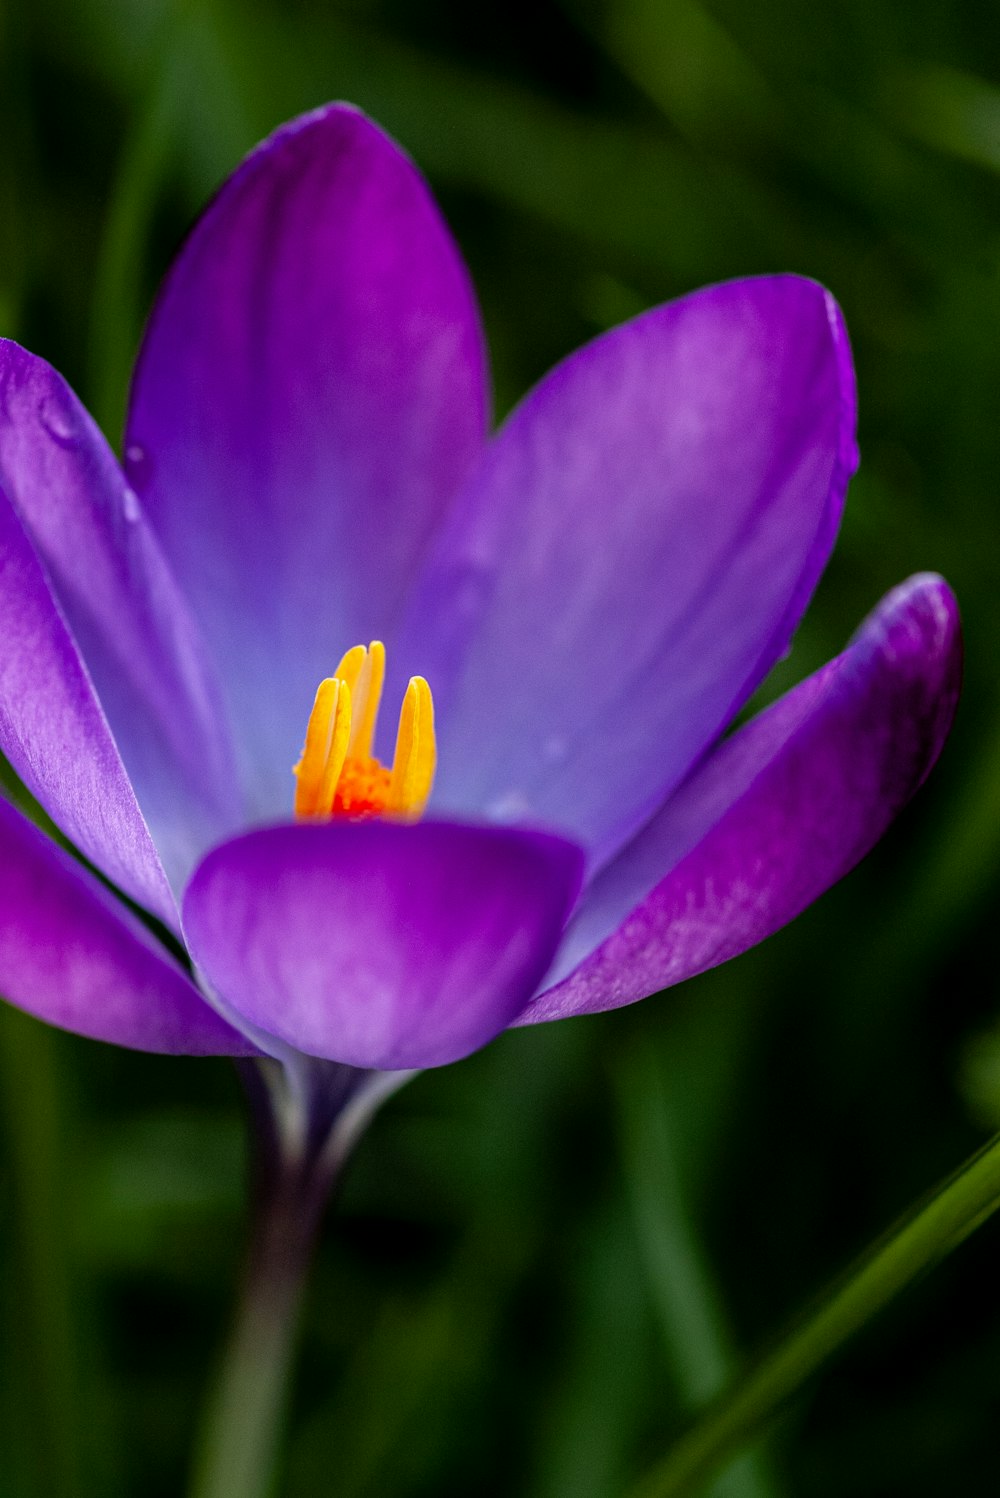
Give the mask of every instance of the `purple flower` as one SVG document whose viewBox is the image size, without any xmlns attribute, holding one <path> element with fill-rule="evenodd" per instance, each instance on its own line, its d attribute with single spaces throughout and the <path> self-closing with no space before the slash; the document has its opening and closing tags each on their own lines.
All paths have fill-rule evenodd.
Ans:
<svg viewBox="0 0 1000 1498">
<path fill-rule="evenodd" d="M 0 347 L 0 750 L 84 859 L 187 944 L 195 979 L 99 879 L 6 803 L 0 803 L 0 990 L 53 1024 L 128 1046 L 178 1053 L 302 1052 L 366 1068 L 412 1068 L 457 1060 L 508 1026 L 626 1004 L 741 952 L 792 918 L 866 853 L 929 771 L 951 723 L 960 676 L 957 612 L 945 582 L 920 575 L 890 594 L 841 655 L 725 740 L 721 735 L 787 646 L 832 546 L 856 453 L 853 371 L 840 311 L 822 287 L 790 275 L 729 282 L 656 309 L 590 344 L 550 373 L 489 441 L 482 333 L 466 271 L 422 180 L 408 159 L 359 112 L 335 105 L 288 125 L 251 155 L 222 189 L 181 250 L 156 304 L 134 375 L 123 471 L 65 382 L 47 365 L 10 342 Z M 353 676 L 355 719 L 336 718 L 336 675 L 317 710 L 295 821 L 293 768 L 317 687 L 347 650 L 371 640 L 386 642 L 386 701 L 409 703 L 394 773 L 367 753 L 377 691 Z M 352 820 L 343 763 L 363 784 L 390 816 Z M 439 762 L 426 820 L 413 823 L 433 774 L 432 691 Z"/>
</svg>

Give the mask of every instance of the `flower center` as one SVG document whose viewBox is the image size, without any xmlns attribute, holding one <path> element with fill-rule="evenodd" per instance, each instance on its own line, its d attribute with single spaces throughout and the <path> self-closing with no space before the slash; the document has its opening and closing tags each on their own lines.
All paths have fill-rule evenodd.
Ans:
<svg viewBox="0 0 1000 1498">
<path fill-rule="evenodd" d="M 437 762 L 432 697 L 428 683 L 421 677 L 410 678 L 401 709 L 392 767 L 385 767 L 371 752 L 384 679 L 385 651 L 382 642 L 374 641 L 367 648 L 358 644 L 344 655 L 334 675 L 320 682 L 309 719 L 303 751 L 296 767 L 295 815 L 300 818 L 344 818 L 357 820 L 383 816 L 412 822 L 422 816 L 432 785 Z"/>
</svg>

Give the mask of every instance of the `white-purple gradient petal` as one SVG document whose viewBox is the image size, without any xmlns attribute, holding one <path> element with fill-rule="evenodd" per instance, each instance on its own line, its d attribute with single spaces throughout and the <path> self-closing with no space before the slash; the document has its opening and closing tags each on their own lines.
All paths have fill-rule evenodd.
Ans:
<svg viewBox="0 0 1000 1498">
<path fill-rule="evenodd" d="M 543 380 L 501 430 L 443 532 L 411 607 L 396 659 L 394 693 L 410 671 L 426 674 L 438 700 L 440 767 L 433 805 L 441 814 L 478 815 L 556 827 L 587 846 L 591 870 L 603 864 L 662 803 L 783 652 L 833 544 L 847 482 L 856 465 L 854 375 L 841 315 L 828 292 L 801 277 L 779 276 L 717 285 L 644 315 L 580 350 Z"/>
<path fill-rule="evenodd" d="M 435 529 L 482 447 L 486 420 L 485 355 L 473 292 L 456 246 L 415 166 L 375 125 L 349 106 L 332 105 L 285 126 L 250 155 L 224 185 L 181 249 L 156 302 L 137 364 L 127 431 L 126 468 L 216 657 L 224 680 L 254 816 L 277 817 L 291 810 L 293 762 L 317 685 L 352 645 L 393 635 L 402 597 Z"/>
</svg>

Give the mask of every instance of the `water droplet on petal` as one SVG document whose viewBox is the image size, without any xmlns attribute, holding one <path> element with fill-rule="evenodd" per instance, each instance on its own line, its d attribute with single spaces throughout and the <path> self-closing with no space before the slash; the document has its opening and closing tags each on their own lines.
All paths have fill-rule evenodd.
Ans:
<svg viewBox="0 0 1000 1498">
<path fill-rule="evenodd" d="M 531 820 L 531 805 L 523 792 L 516 790 L 508 790 L 488 803 L 485 809 L 487 818 L 491 820 L 506 823 Z"/>
<path fill-rule="evenodd" d="M 151 472 L 151 463 L 146 449 L 138 444 L 130 444 L 125 448 L 124 461 L 124 468 L 130 482 L 137 490 L 142 491 L 149 483 Z"/>
<path fill-rule="evenodd" d="M 122 505 L 124 517 L 128 523 L 137 523 L 141 517 L 140 503 L 136 494 L 132 488 L 126 487 L 123 492 L 122 499 Z"/>
<path fill-rule="evenodd" d="M 48 396 L 43 400 L 39 409 L 39 416 L 42 424 L 54 440 L 61 446 L 66 447 L 75 445 L 79 438 L 79 427 L 73 411 L 66 403 L 53 396 Z"/>
</svg>

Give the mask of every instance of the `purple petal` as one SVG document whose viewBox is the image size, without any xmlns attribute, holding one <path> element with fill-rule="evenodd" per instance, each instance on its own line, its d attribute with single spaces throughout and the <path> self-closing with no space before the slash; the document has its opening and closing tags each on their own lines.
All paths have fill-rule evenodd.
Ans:
<svg viewBox="0 0 1000 1498">
<path fill-rule="evenodd" d="M 91 681 L 54 598 L 45 573 L 19 519 L 4 494 L 0 491 L 0 738 L 0 748 L 26 786 L 71 841 L 117 886 L 170 924 L 176 925 L 177 910 L 160 862 Z"/>
<path fill-rule="evenodd" d="M 567 934 L 567 944 L 557 973 L 590 950 L 582 964 L 530 1006 L 519 1024 L 626 1005 L 735 956 L 786 924 L 849 870 L 871 849 L 932 768 L 951 725 L 960 684 L 961 646 L 956 602 L 943 579 L 921 574 L 889 593 L 844 653 L 724 742 L 589 892 Z"/>
<path fill-rule="evenodd" d="M 83 1035 L 140 1050 L 195 1055 L 207 1054 L 254 1055 L 254 1047 L 213 1012 L 190 981 L 139 923 L 87 872 L 7 803 L 0 800 L 0 992 L 17 1006 L 56 1026 Z"/>
<path fill-rule="evenodd" d="M 184 928 L 194 959 L 220 998 L 248 1021 L 308 1053 L 365 1068 L 400 1069 L 438 1065 L 458 1059 L 486 1043 L 518 1013 L 549 965 L 580 883 L 582 856 L 573 845 L 541 833 L 441 823 L 333 823 L 281 825 L 252 832 L 209 853 L 192 880 L 184 902 Z"/>
<path fill-rule="evenodd" d="M 231 832 L 241 819 L 233 757 L 218 692 L 211 680 L 198 637 L 134 495 L 98 429 L 61 377 L 45 363 L 12 343 L 0 339 L 0 482 L 38 556 L 55 602 L 80 651 L 164 865 L 179 890 L 204 848 Z M 16 701 L 7 701 L 11 716 L 20 711 Z"/>
<path fill-rule="evenodd" d="M 856 464 L 853 372 L 843 324 L 832 298 L 813 282 L 783 275 L 716 286 L 652 312 L 594 342 L 557 368 L 528 398 L 503 429 L 442 537 L 410 615 L 398 669 L 426 674 L 438 699 L 440 770 L 434 804 L 446 811 L 555 825 L 588 847 L 592 867 L 600 865 L 654 812 L 783 652 L 832 545 L 848 479 Z"/>
<path fill-rule="evenodd" d="M 255 151 L 231 177 L 193 231 L 165 282 L 146 335 L 134 381 L 125 457 L 129 473 L 223 671 L 257 815 L 280 816 L 292 805 L 291 772 L 317 684 L 351 645 L 393 635 L 401 597 L 433 531 L 482 446 L 485 418 L 484 353 L 471 286 L 452 240 L 415 166 L 373 124 L 351 108 L 336 104 L 287 125 Z"/>
</svg>

